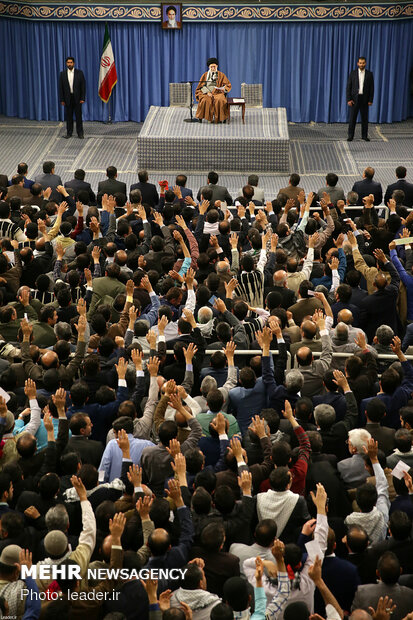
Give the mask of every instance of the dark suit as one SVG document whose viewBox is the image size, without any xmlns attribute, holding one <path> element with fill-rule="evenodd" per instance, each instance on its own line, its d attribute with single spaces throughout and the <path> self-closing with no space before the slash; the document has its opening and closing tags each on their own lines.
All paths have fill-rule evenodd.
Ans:
<svg viewBox="0 0 413 620">
<path fill-rule="evenodd" d="M 101 206 L 101 202 L 103 194 L 114 195 L 117 193 L 121 193 L 127 196 L 126 184 L 117 180 L 118 179 L 112 179 L 108 178 L 107 180 L 99 182 L 98 186 L 98 190 L 97 201 L 99 206 Z"/>
<path fill-rule="evenodd" d="M 374 440 L 378 442 L 379 449 L 383 451 L 387 457 L 393 451 L 395 443 L 394 437 L 395 433 L 395 429 L 382 426 L 378 423 L 370 423 L 372 422 L 366 424 L 365 429 L 370 433 Z"/>
<path fill-rule="evenodd" d="M 360 110 L 362 129 L 362 138 L 368 138 L 368 104 L 373 102 L 374 92 L 374 81 L 372 72 L 365 70 L 363 93 L 359 95 L 359 69 L 355 69 L 350 74 L 347 82 L 346 95 L 347 102 L 352 101 L 354 102 L 350 109 L 350 115 L 348 131 L 348 137 L 353 139 L 358 113 Z"/>
<path fill-rule="evenodd" d="M 150 205 L 152 207 L 156 207 L 159 201 L 159 196 L 155 185 L 148 182 L 143 183 L 139 182 L 134 184 L 130 188 L 130 192 L 136 189 L 140 190 L 142 196 L 141 203 Z"/>
<path fill-rule="evenodd" d="M 362 303 L 360 309 L 360 326 L 365 332 L 370 343 L 373 341 L 377 328 L 384 324 L 390 326 L 396 334 L 398 331 L 398 318 L 396 305 L 399 292 L 399 287 L 400 279 L 396 270 L 391 262 L 388 262 L 383 265 L 383 270 L 389 272 L 391 277 L 391 282 L 385 286 L 385 288 L 367 296 Z"/>
<path fill-rule="evenodd" d="M 322 569 L 322 578 L 327 586 L 336 598 L 339 604 L 343 610 L 350 611 L 352 602 L 357 589 L 361 582 L 356 566 L 344 559 L 330 555 L 324 558 Z M 324 615 L 324 604 L 319 591 L 316 591 L 315 598 L 315 612 Z"/>
<path fill-rule="evenodd" d="M 91 440 L 83 436 L 72 436 L 69 440 L 65 452 L 74 452 L 78 453 L 83 464 L 92 464 L 98 469 L 104 449 L 102 443 L 99 441 Z"/>
<path fill-rule="evenodd" d="M 372 180 L 366 178 L 360 181 L 354 183 L 352 190 L 358 194 L 358 204 L 361 205 L 363 204 L 362 199 L 366 196 L 373 194 L 374 196 L 374 205 L 380 205 L 382 202 L 382 196 L 383 196 L 381 184 Z"/>
<path fill-rule="evenodd" d="M 64 186 L 66 188 L 70 188 L 74 191 L 75 199 L 77 199 L 79 192 L 84 191 L 88 192 L 89 196 L 89 204 L 96 204 L 96 198 L 95 194 L 91 188 L 90 183 L 80 180 L 76 179 L 72 179 L 72 180 L 65 183 Z"/>
<path fill-rule="evenodd" d="M 409 183 L 404 179 L 398 179 L 395 183 L 388 185 L 384 198 L 384 202 L 387 206 L 387 202 L 391 199 L 392 195 L 395 190 L 401 190 L 405 193 L 405 198 L 403 202 L 404 205 L 409 208 L 413 207 L 413 183 Z"/>
<path fill-rule="evenodd" d="M 264 288 L 264 300 L 270 292 L 276 292 L 280 294 L 282 298 L 281 307 L 286 310 L 295 303 L 296 297 L 295 292 L 287 287 L 272 286 Z"/>
<path fill-rule="evenodd" d="M 62 196 L 56 189 L 58 185 L 63 185 L 63 183 L 60 176 L 53 174 L 48 173 L 46 174 L 42 174 L 35 177 L 35 182 L 40 184 L 45 191 L 49 186 L 52 190 L 49 201 L 54 201 L 59 203 L 62 202 Z"/>
<path fill-rule="evenodd" d="M 378 561 L 381 556 L 384 553 L 388 551 L 394 552 L 399 560 L 403 575 L 412 574 L 413 572 L 413 543 L 410 538 L 403 540 L 396 540 L 392 537 L 389 538 L 374 545 L 368 551 L 370 559 L 369 565 L 371 570 L 370 576 L 373 582 L 374 578 L 374 572 Z"/>
<path fill-rule="evenodd" d="M 73 113 L 75 114 L 76 122 L 76 129 L 78 136 L 83 136 L 82 106 L 81 101 L 85 101 L 86 91 L 86 84 L 83 72 L 75 67 L 74 72 L 73 87 L 73 91 L 71 94 L 68 78 L 68 70 L 66 69 L 60 73 L 59 82 L 59 100 L 65 107 L 65 116 L 67 131 L 67 135 L 72 135 L 73 131 Z"/>
</svg>

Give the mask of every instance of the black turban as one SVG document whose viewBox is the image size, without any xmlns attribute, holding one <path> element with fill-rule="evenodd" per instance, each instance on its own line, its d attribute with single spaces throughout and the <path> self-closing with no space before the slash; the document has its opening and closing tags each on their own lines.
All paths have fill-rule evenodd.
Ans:
<svg viewBox="0 0 413 620">
<path fill-rule="evenodd" d="M 213 57 L 208 59 L 206 64 L 207 64 L 208 68 L 211 64 L 215 64 L 218 65 L 219 63 L 218 64 L 218 59 Z"/>
</svg>

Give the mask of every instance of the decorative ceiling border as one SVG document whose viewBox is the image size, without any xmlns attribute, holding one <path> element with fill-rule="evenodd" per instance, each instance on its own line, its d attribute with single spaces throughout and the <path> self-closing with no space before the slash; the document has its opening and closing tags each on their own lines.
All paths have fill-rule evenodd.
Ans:
<svg viewBox="0 0 413 620">
<path fill-rule="evenodd" d="M 327 21 L 325 22 L 364 20 L 375 21 L 380 20 L 413 19 L 413 3 L 389 4 L 346 4 L 300 5 L 266 5 L 256 4 L 246 5 L 184 5 L 182 10 L 183 22 L 244 22 Z M 159 22 L 161 17 L 160 5 L 153 6 L 140 4 L 136 5 L 58 4 L 48 3 L 36 4 L 17 2 L 0 2 L 0 16 L 13 18 L 42 21 L 90 21 Z"/>
</svg>

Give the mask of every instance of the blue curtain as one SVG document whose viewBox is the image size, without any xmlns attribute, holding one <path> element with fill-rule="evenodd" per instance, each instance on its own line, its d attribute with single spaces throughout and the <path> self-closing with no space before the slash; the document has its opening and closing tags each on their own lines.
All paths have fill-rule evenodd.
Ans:
<svg viewBox="0 0 413 620">
<path fill-rule="evenodd" d="M 221 69 L 227 74 L 233 85 L 232 94 L 240 96 L 240 82 L 263 83 L 264 103 L 266 107 L 286 106 L 288 119 L 295 122 L 346 122 L 348 118 L 345 90 L 348 73 L 355 67 L 358 55 L 364 55 L 375 77 L 375 99 L 369 116 L 372 122 L 391 122 L 404 120 L 411 112 L 410 76 L 413 58 L 413 21 L 397 22 L 362 22 L 356 23 L 209 23 L 185 24 L 181 32 L 162 31 L 159 24 L 109 22 L 119 81 L 112 97 L 112 116 L 115 121 L 143 121 L 151 105 L 169 105 L 169 82 L 198 79 L 206 68 L 205 61 L 211 55 L 218 56 Z M 107 120 L 107 108 L 98 97 L 98 74 L 105 24 L 90 22 L 32 22 L 9 19 L 0 19 L 0 114 L 40 120 L 63 120 L 63 111 L 58 100 L 57 82 L 67 55 L 73 55 L 79 68 L 84 71 L 87 83 L 87 95 L 84 110 L 84 120 Z"/>
</svg>

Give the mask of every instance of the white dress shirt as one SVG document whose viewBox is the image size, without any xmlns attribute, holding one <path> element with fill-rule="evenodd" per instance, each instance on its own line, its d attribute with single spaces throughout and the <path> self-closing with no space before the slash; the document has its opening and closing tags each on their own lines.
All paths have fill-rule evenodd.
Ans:
<svg viewBox="0 0 413 620">
<path fill-rule="evenodd" d="M 363 93 L 364 88 L 365 70 L 361 71 L 362 70 L 358 69 L 359 83 L 359 93 L 357 94 L 362 95 Z"/>
<path fill-rule="evenodd" d="M 69 82 L 70 93 L 73 94 L 74 73 L 74 69 L 70 70 L 69 68 L 67 71 L 68 82 Z"/>
</svg>

